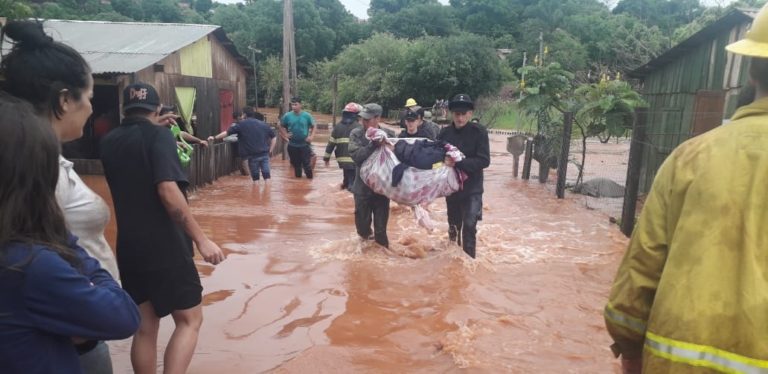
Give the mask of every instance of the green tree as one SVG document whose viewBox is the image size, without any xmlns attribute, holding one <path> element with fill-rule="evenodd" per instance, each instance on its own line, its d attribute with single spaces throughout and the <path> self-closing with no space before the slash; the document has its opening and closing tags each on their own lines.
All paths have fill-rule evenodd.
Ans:
<svg viewBox="0 0 768 374">
<path fill-rule="evenodd" d="M 675 45 L 683 41 L 697 32 L 715 21 L 725 14 L 731 7 L 726 8 L 716 7 L 709 7 L 704 10 L 700 16 L 699 16 L 691 22 L 683 25 L 675 29 L 671 37 L 671 44 Z"/>
<path fill-rule="evenodd" d="M 191 24 L 205 24 L 209 23 L 203 15 L 191 9 L 181 9 L 181 18 L 182 18 L 181 22 Z"/>
<path fill-rule="evenodd" d="M 116 22 L 129 22 L 136 21 L 131 18 L 123 15 L 114 11 L 107 12 L 102 12 L 88 17 L 88 19 L 93 20 L 103 21 Z"/>
<path fill-rule="evenodd" d="M 582 147 L 581 162 L 577 165 L 579 172 L 576 183 L 577 187 L 582 182 L 584 171 L 587 143 L 587 138 L 596 136 L 605 144 L 612 136 L 617 137 L 625 135 L 631 129 L 635 119 L 634 112 L 636 108 L 647 106 L 641 95 L 627 83 L 617 79 L 612 81 L 604 77 L 597 83 L 580 85 L 574 92 L 575 106 L 578 110 L 574 121 L 580 132 L 582 139 Z"/>
<path fill-rule="evenodd" d="M 518 72 L 525 77 L 521 82 L 521 88 L 524 95 L 517 105 L 527 114 L 537 119 L 537 133 L 534 139 L 534 157 L 539 163 L 539 182 L 546 182 L 549 168 L 557 167 L 558 158 L 562 145 L 562 114 L 572 106 L 570 99 L 574 74 L 564 69 L 558 63 L 554 62 L 544 65 L 530 65 L 519 69 Z"/>
<path fill-rule="evenodd" d="M 35 14 L 36 17 L 44 19 L 80 19 L 77 17 L 75 12 L 60 5 L 56 3 L 43 3 L 36 9 Z"/>
<path fill-rule="evenodd" d="M 542 30 L 545 32 L 551 32 L 558 28 L 562 28 L 569 18 L 582 14 L 594 14 L 607 12 L 607 8 L 603 4 L 596 0 L 538 0 L 526 7 L 522 15 L 526 19 L 536 19 L 541 21 L 549 28 Z"/>
<path fill-rule="evenodd" d="M 32 16 L 34 11 L 32 7 L 24 0 L 0 0 L 0 9 L 2 9 L 2 14 L 9 19 L 15 19 L 26 18 Z"/>
<path fill-rule="evenodd" d="M 620 14 L 624 13 L 635 17 L 649 26 L 657 26 L 669 38 L 675 29 L 691 22 L 701 14 L 705 8 L 698 0 L 620 0 L 613 10 L 613 14 Z"/>
<path fill-rule="evenodd" d="M 437 0 L 371 0 L 368 11 L 368 15 L 372 17 L 380 13 L 396 13 L 410 6 L 421 4 L 439 4 Z"/>
<path fill-rule="evenodd" d="M 403 65 L 405 53 L 411 43 L 387 34 L 376 34 L 367 40 L 359 44 L 349 46 L 335 58 L 316 69 L 317 75 L 312 78 L 320 82 L 324 87 L 328 87 L 334 73 L 338 78 L 338 87 L 340 102 L 354 101 L 361 102 L 376 102 L 386 107 L 392 108 L 401 106 L 403 77 Z M 330 90 L 326 89 L 324 95 L 330 95 Z M 326 97 L 325 102 L 331 102 Z"/>
<path fill-rule="evenodd" d="M 337 0 L 297 0 L 294 4 L 294 19 L 296 48 L 299 70 L 304 71 L 315 61 L 333 57 L 347 44 L 367 35 L 366 28 L 356 24 L 355 18 L 345 10 L 340 14 L 331 14 L 343 8 Z M 218 5 L 210 19 L 212 23 L 222 26 L 242 54 L 248 55 L 247 47 L 252 46 L 261 49 L 264 55 L 282 55 L 282 3 L 271 0 L 253 0 L 247 4 L 225 5 Z"/>
<path fill-rule="evenodd" d="M 546 62 L 558 62 L 566 71 L 582 71 L 588 67 L 588 54 L 586 49 L 582 42 L 566 31 L 561 29 L 556 29 L 551 33 L 546 35 L 544 39 L 546 48 L 544 57 Z"/>
<path fill-rule="evenodd" d="M 754 8 L 758 9 L 765 5 L 768 1 L 764 0 L 738 0 L 740 1 L 736 1 L 733 5 L 735 7 L 747 7 Z"/>
<path fill-rule="evenodd" d="M 398 12 L 394 13 L 380 13 L 371 18 L 370 22 L 374 31 L 381 32 L 387 32 L 401 38 L 413 39 L 425 36 L 446 36 L 455 34 L 459 31 L 457 25 L 458 23 L 451 8 L 438 4 L 420 4 L 405 8 Z"/>
<path fill-rule="evenodd" d="M 141 6 L 140 0 L 111 0 L 112 7 L 116 12 L 121 14 L 134 20 L 143 20 L 145 15 Z"/>
<path fill-rule="evenodd" d="M 399 39 L 389 34 L 377 34 L 362 43 L 349 46 L 332 60 L 318 63 L 310 69 L 310 83 L 301 86 L 310 90 L 310 100 L 314 108 L 329 112 L 332 100 L 330 86 L 334 74 L 338 80 L 338 104 L 350 101 L 363 102 L 376 102 L 388 108 L 401 108 L 405 97 L 416 97 L 420 101 L 426 103 L 461 92 L 477 97 L 497 93 L 502 83 L 509 75 L 504 76 L 504 69 L 489 40 L 477 35 L 463 34 L 447 37 L 427 37 L 414 40 Z"/>
<path fill-rule="evenodd" d="M 142 0 L 141 6 L 147 19 L 144 21 L 156 21 L 170 23 L 180 22 L 183 20 L 181 11 L 177 4 L 171 0 Z"/>
<path fill-rule="evenodd" d="M 299 0 L 294 2 L 294 15 L 295 37 L 297 58 L 306 60 L 302 62 L 305 69 L 309 62 L 314 61 L 333 56 L 336 51 L 335 49 L 336 33 L 330 26 L 323 23 L 317 8 L 312 0 Z"/>
<path fill-rule="evenodd" d="M 56 3 L 64 8 L 66 8 L 72 10 L 83 12 L 85 11 L 84 7 L 87 1 L 88 0 L 60 0 L 56 2 Z"/>
<path fill-rule="evenodd" d="M 504 81 L 502 62 L 497 56 L 491 40 L 477 35 L 464 33 L 458 35 L 440 38 L 430 37 L 419 39 L 408 45 L 404 58 L 404 69 L 401 73 L 403 84 L 398 102 L 403 100 L 401 96 L 416 97 L 429 102 L 459 93 L 465 93 L 475 97 L 496 93 Z"/>
<path fill-rule="evenodd" d="M 519 28 L 521 20 L 520 16 L 524 9 L 525 1 L 493 0 L 450 0 L 451 7 L 455 9 L 457 19 L 462 20 L 461 25 L 462 30 L 480 35 L 497 38 L 507 34 L 513 34 L 518 35 L 520 31 L 525 29 Z"/>
<path fill-rule="evenodd" d="M 204 14 L 208 13 L 211 9 L 213 5 L 213 1 L 211 0 L 195 0 L 194 3 L 194 10 L 202 14 Z"/>
<path fill-rule="evenodd" d="M 336 39 L 334 45 L 334 55 L 338 53 L 343 46 L 356 43 L 362 40 L 366 39 L 372 35 L 370 22 L 358 22 L 356 18 L 337 0 L 315 0 L 316 8 L 322 23 L 333 29 L 336 33 Z"/>
<path fill-rule="evenodd" d="M 263 97 L 267 106 L 275 106 L 279 105 L 279 100 L 282 94 L 282 63 L 280 58 L 275 55 L 268 56 L 268 57 L 258 65 L 258 86 L 260 90 L 260 97 Z"/>
<path fill-rule="evenodd" d="M 249 55 L 247 47 L 252 45 L 261 50 L 264 55 L 282 55 L 282 10 L 278 2 L 270 1 L 259 1 L 244 5 L 240 4 L 232 5 L 220 5 L 215 8 L 210 20 L 214 24 L 222 26 L 241 54 Z"/>
<path fill-rule="evenodd" d="M 668 40 L 657 27 L 648 27 L 637 19 L 626 14 L 612 15 L 604 13 L 577 15 L 568 19 L 565 28 L 573 35 L 577 36 L 586 49 L 591 69 L 599 71 L 603 68 L 613 71 L 628 71 L 643 64 L 664 51 L 669 43 Z"/>
</svg>

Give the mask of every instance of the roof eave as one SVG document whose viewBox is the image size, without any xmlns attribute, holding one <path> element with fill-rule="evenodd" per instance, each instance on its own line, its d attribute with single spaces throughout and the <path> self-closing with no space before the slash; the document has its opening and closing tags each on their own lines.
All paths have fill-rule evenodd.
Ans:
<svg viewBox="0 0 768 374">
<path fill-rule="evenodd" d="M 753 17 L 756 10 L 741 8 L 735 8 L 716 21 L 695 33 L 685 40 L 672 47 L 643 65 L 627 73 L 629 77 L 642 79 L 647 76 L 697 47 L 701 44 L 720 32 L 731 28 L 735 25 L 744 22 L 753 20 Z"/>
<path fill-rule="evenodd" d="M 240 54 L 236 47 L 231 39 L 229 39 L 226 33 L 222 27 L 217 27 L 212 33 L 218 40 L 224 48 L 228 50 L 239 64 L 247 71 L 252 72 L 253 68 L 251 64 L 246 57 Z"/>
</svg>

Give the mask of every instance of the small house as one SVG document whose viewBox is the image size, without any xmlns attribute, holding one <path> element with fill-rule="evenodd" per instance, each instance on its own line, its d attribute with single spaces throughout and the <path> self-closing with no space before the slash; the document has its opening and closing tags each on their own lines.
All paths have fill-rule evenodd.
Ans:
<svg viewBox="0 0 768 374">
<path fill-rule="evenodd" d="M 686 140 L 723 124 L 735 111 L 739 91 L 747 82 L 747 59 L 727 52 L 725 46 L 744 37 L 758 10 L 736 8 L 732 10 L 677 45 L 630 73 L 632 77 L 640 79 L 642 86 L 641 92 L 649 104 L 644 153 L 639 189 L 645 193 L 649 190 L 657 170 L 673 149 Z"/>
<path fill-rule="evenodd" d="M 45 20 L 44 25 L 47 34 L 77 50 L 90 65 L 94 78 L 93 114 L 86 125 L 83 138 L 65 146 L 64 153 L 67 158 L 98 158 L 98 141 L 109 129 L 119 123 L 123 88 L 132 83 L 143 82 L 151 84 L 157 89 L 163 103 L 176 105 L 188 131 L 202 138 L 219 132 L 231 125 L 233 111 L 244 107 L 246 103 L 246 76 L 252 70 L 246 58 L 240 55 L 221 27 L 215 25 L 61 20 Z"/>
</svg>

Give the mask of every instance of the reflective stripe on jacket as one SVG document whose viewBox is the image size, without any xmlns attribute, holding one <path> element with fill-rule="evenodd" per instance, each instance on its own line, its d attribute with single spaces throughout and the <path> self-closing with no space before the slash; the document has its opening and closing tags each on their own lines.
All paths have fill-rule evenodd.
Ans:
<svg viewBox="0 0 768 374">
<path fill-rule="evenodd" d="M 329 161 L 333 153 L 335 153 L 336 160 L 340 168 L 347 169 L 354 169 L 355 166 L 349 152 L 349 136 L 352 130 L 362 126 L 356 121 L 351 121 L 343 120 L 335 125 L 326 147 L 326 149 L 323 157 L 324 161 Z"/>
<path fill-rule="evenodd" d="M 768 373 L 768 189 L 768 97 L 739 109 L 729 123 L 685 142 L 672 152 L 658 172 L 615 280 L 605 312 L 607 328 L 614 340 L 613 352 L 629 358 L 643 356 L 643 371 L 649 373 L 698 372 Z"/>
</svg>

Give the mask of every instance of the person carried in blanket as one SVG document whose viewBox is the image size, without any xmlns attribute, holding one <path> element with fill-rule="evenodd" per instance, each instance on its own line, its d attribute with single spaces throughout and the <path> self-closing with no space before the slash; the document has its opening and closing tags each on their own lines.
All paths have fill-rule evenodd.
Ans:
<svg viewBox="0 0 768 374">
<path fill-rule="evenodd" d="M 452 115 L 452 123 L 441 130 L 438 139 L 456 146 L 466 157 L 461 162 L 455 162 L 448 156 L 445 160 L 445 165 L 452 166 L 466 173 L 468 178 L 463 185 L 463 189 L 446 197 L 447 211 L 449 227 L 449 239 L 459 244 L 470 257 L 475 258 L 476 254 L 476 231 L 477 221 L 482 219 L 483 170 L 490 165 L 489 139 L 487 131 L 480 123 L 470 122 L 474 109 L 474 105 L 469 95 L 465 94 L 457 94 L 449 103 L 449 110 Z"/>
<path fill-rule="evenodd" d="M 431 140 L 435 140 L 437 133 L 430 130 L 423 119 L 422 110 L 412 110 L 408 109 L 405 114 L 404 118 L 405 124 L 405 129 L 402 130 L 398 137 L 401 138 L 425 138 Z"/>
<path fill-rule="evenodd" d="M 396 136 L 391 130 L 379 127 L 379 123 L 383 110 L 380 105 L 373 103 L 365 104 L 359 115 L 364 126 L 353 129 L 350 134 L 349 147 L 350 155 L 355 164 L 356 177 L 352 187 L 355 204 L 355 224 L 358 235 L 365 240 L 373 239 L 380 245 L 388 248 L 389 243 L 386 230 L 389 216 L 389 198 L 374 192 L 362 180 L 360 174 L 360 167 L 377 148 L 377 144 L 366 138 L 366 131 L 370 128 L 379 128 L 385 132 L 389 138 Z M 371 230 L 371 224 L 373 220 L 373 234 Z"/>
</svg>

